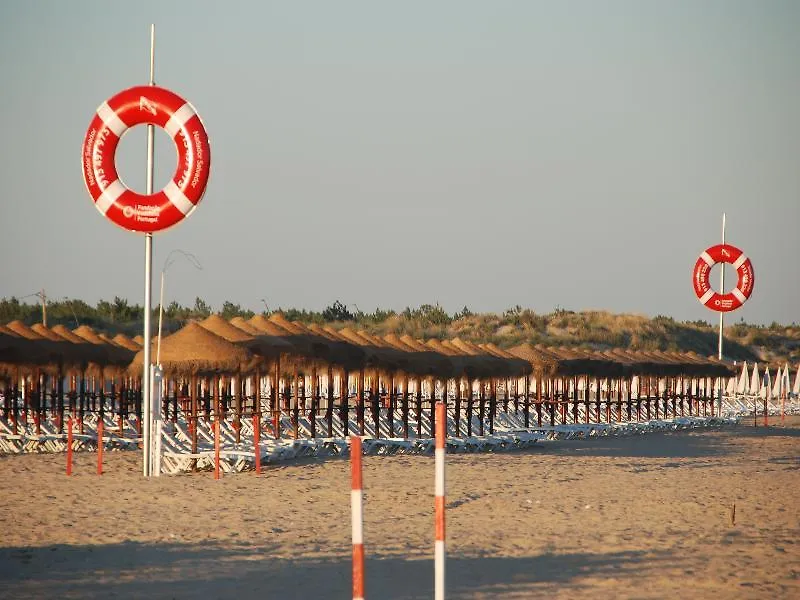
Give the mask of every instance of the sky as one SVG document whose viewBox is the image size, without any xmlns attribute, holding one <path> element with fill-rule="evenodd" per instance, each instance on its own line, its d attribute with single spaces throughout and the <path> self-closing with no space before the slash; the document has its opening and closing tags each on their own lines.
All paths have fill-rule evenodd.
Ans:
<svg viewBox="0 0 800 600">
<path fill-rule="evenodd" d="M 118 296 L 144 303 L 144 237 L 113 225 L 92 206 L 80 169 L 80 146 L 96 107 L 121 90 L 148 82 L 150 23 L 155 23 L 155 80 L 193 103 L 210 134 L 212 175 L 203 201 L 185 221 L 153 237 L 153 305 L 158 303 L 160 275 L 173 249 L 195 254 L 202 271 L 176 252 L 165 272 L 165 301 L 192 305 L 198 295 L 218 310 L 226 299 L 253 310 L 293 307 L 320 310 L 337 300 L 364 311 L 438 303 L 448 311 L 500 312 L 517 305 L 538 311 L 598 309 L 715 322 L 718 316 L 696 300 L 690 279 L 698 254 L 721 240 L 722 213 L 727 215 L 726 240 L 751 257 L 756 275 L 753 296 L 726 321 L 800 323 L 800 35 L 800 3 L 792 1 L 481 1 L 135 2 L 40 1 L 0 3 L 0 145 L 0 297 L 23 296 L 44 288 L 49 298 L 80 298 L 92 304 Z M 139 126 L 126 133 L 116 157 L 120 174 L 135 190 L 145 191 L 146 129 Z M 173 141 L 160 129 L 155 137 L 156 189 L 170 180 L 176 163 Z"/>
</svg>

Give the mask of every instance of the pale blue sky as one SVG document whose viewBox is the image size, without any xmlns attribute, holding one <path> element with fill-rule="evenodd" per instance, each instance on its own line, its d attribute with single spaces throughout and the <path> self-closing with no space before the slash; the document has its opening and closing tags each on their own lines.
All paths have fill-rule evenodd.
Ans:
<svg viewBox="0 0 800 600">
<path fill-rule="evenodd" d="M 752 257 L 757 278 L 753 298 L 729 319 L 764 323 L 800 321 L 800 166 L 800 3 L 791 1 L 426 2 L 394 2 L 3 2 L 0 6 L 0 129 L 3 133 L 0 167 L 0 296 L 23 295 L 44 287 L 51 297 L 79 297 L 91 302 L 117 295 L 142 303 L 144 238 L 113 226 L 93 208 L 81 176 L 79 148 L 95 108 L 123 88 L 148 82 L 149 23 L 156 23 L 156 81 L 194 103 L 211 135 L 213 175 L 204 201 L 187 221 L 155 237 L 154 284 L 170 250 L 178 248 L 197 254 L 205 270 L 177 260 L 168 270 L 166 298 L 190 305 L 200 295 L 218 309 L 225 298 L 258 311 L 263 305 L 320 309 L 337 299 L 365 310 L 438 302 L 451 313 L 467 304 L 474 311 L 500 311 L 517 304 L 545 313 L 559 307 L 671 315 L 679 319 L 717 319 L 694 298 L 690 273 L 699 252 L 720 240 L 721 212 L 728 211 L 728 240 Z M 144 189 L 145 135 L 141 126 L 127 135 L 117 159 L 123 178 Z M 164 185 L 176 163 L 167 134 L 158 134 L 156 186 Z"/>
</svg>

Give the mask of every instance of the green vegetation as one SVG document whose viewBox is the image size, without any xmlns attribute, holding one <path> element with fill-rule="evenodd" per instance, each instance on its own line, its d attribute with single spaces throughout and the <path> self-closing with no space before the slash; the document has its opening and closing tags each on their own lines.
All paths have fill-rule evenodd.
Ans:
<svg viewBox="0 0 800 600">
<path fill-rule="evenodd" d="M 550 314 L 539 314 L 518 305 L 498 314 L 493 313 L 475 314 L 467 306 L 450 316 L 439 304 L 425 304 L 398 312 L 378 308 L 372 313 L 350 308 L 338 299 L 320 312 L 293 308 L 276 310 L 290 320 L 366 330 L 376 335 L 407 334 L 415 338 L 460 338 L 477 343 L 492 342 L 503 348 L 523 343 L 581 347 L 600 350 L 615 347 L 646 350 L 693 351 L 704 356 L 717 355 L 717 328 L 706 321 L 677 322 L 671 317 L 660 315 L 653 318 L 631 314 L 616 314 L 604 311 L 573 312 L 558 307 Z M 725 328 L 725 355 L 729 359 L 800 362 L 800 324 L 751 325 L 740 321 Z M 112 334 L 120 332 L 132 335 L 142 332 L 143 308 L 117 296 L 112 301 L 101 300 L 93 307 L 78 299 L 49 302 L 47 306 L 48 325 L 63 324 L 71 328 L 84 324 Z M 191 308 L 173 302 L 164 308 L 164 330 L 173 332 L 189 320 L 205 318 L 214 312 L 211 306 L 198 297 Z M 13 297 L 0 300 L 0 324 L 18 319 L 28 324 L 41 322 L 41 307 L 38 303 L 26 304 Z M 227 319 L 239 316 L 248 319 L 255 313 L 227 300 L 216 313 Z M 157 307 L 153 313 L 154 325 L 158 316 Z"/>
</svg>

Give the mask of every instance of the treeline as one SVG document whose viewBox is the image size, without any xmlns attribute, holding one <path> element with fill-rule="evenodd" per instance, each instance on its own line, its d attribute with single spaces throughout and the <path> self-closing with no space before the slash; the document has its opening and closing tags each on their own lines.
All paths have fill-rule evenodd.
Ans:
<svg viewBox="0 0 800 600">
<path fill-rule="evenodd" d="M 287 320 L 364 329 L 376 335 L 407 334 L 418 339 L 461 337 L 475 343 L 494 343 L 502 348 L 524 343 L 604 349 L 616 347 L 641 350 L 692 351 L 704 356 L 717 355 L 717 328 L 706 321 L 679 322 L 668 316 L 648 317 L 599 311 L 574 312 L 559 307 L 545 315 L 517 305 L 502 312 L 475 314 L 467 306 L 451 315 L 438 304 L 425 304 L 398 312 L 378 308 L 372 312 L 366 312 L 337 300 L 320 311 L 292 308 L 260 311 L 264 316 L 279 311 Z M 47 302 L 47 325 L 63 324 L 70 328 L 85 324 L 101 331 L 134 335 L 141 332 L 143 324 L 143 307 L 116 296 L 112 301 L 101 300 L 94 307 L 79 299 L 66 299 Z M 800 361 L 800 326 L 794 323 L 787 326 L 776 323 L 766 326 L 748 324 L 741 321 L 725 328 L 725 356 L 737 360 Z M 249 319 L 256 313 L 228 300 L 217 310 L 197 296 L 192 307 L 173 302 L 164 308 L 164 331 L 175 331 L 191 320 L 203 319 L 215 312 L 227 320 L 237 316 Z M 31 324 L 42 321 L 42 304 L 22 302 L 13 297 L 0 299 L 0 324 L 18 320 Z M 158 316 L 157 306 L 152 315 L 154 325 Z"/>
</svg>

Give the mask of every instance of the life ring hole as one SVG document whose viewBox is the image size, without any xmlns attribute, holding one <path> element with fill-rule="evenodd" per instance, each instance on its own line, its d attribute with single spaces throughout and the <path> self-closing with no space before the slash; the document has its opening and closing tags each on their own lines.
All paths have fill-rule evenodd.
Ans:
<svg viewBox="0 0 800 600">
<path fill-rule="evenodd" d="M 738 280 L 738 275 L 732 264 L 728 263 L 716 263 L 711 269 L 709 275 L 709 282 L 714 290 L 721 294 L 725 294 L 729 293 L 737 286 Z M 720 281 L 721 271 L 724 267 L 725 271 L 725 290 L 720 290 L 718 289 Z"/>
<path fill-rule="evenodd" d="M 147 125 L 137 125 L 125 131 L 119 142 L 115 158 L 116 170 L 123 184 L 130 189 L 140 194 L 146 194 L 147 158 Z M 153 192 L 156 193 L 163 189 L 175 175 L 178 157 L 175 143 L 169 135 L 160 127 L 154 127 L 154 173 Z"/>
</svg>

